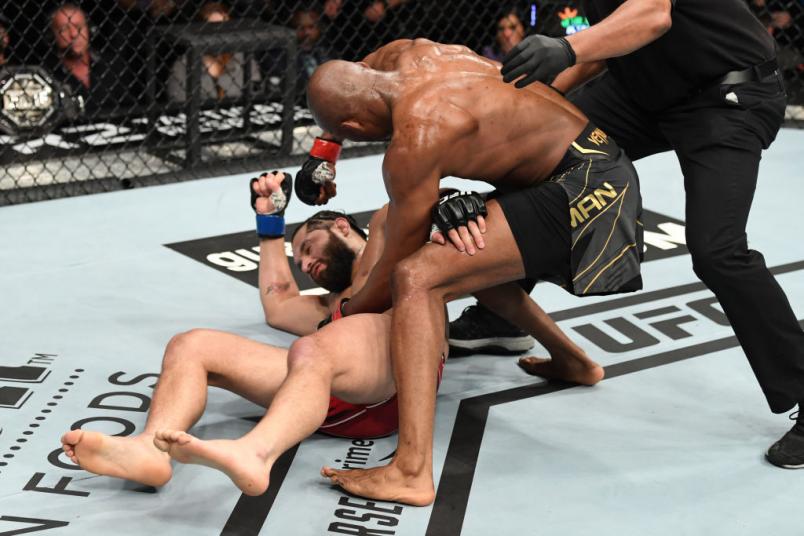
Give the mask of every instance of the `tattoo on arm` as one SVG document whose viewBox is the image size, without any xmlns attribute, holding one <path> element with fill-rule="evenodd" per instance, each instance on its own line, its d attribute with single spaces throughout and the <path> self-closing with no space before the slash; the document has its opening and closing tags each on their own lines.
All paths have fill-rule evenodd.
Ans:
<svg viewBox="0 0 804 536">
<path fill-rule="evenodd" d="M 265 292 L 266 295 L 270 295 L 270 294 L 286 292 L 290 287 L 290 282 L 285 282 L 283 283 L 277 283 L 268 285 Z"/>
</svg>

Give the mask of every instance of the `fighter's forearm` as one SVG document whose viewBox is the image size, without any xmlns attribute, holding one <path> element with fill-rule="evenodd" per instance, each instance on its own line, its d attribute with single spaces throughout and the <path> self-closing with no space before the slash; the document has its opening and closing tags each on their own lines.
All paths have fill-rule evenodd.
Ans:
<svg viewBox="0 0 804 536">
<path fill-rule="evenodd" d="M 349 315 L 365 313 L 381 313 L 390 308 L 392 302 L 390 290 L 390 269 L 386 269 L 378 263 L 371 272 L 362 288 L 351 297 L 349 302 L 345 305 L 343 310 L 344 314 Z"/>
<path fill-rule="evenodd" d="M 385 244 L 385 224 L 387 216 L 388 206 L 387 204 L 373 214 L 369 224 L 369 239 L 361 256 L 357 270 L 352 282 L 352 289 L 353 293 L 359 292 L 365 285 L 374 267 L 381 257 Z"/>
<path fill-rule="evenodd" d="M 672 25 L 671 14 L 672 0 L 627 0 L 605 19 L 585 30 L 567 37 L 567 41 L 571 44 L 576 56 L 576 63 L 584 63 L 622 56 L 630 53 L 655 40 L 668 31 Z"/>
<path fill-rule="evenodd" d="M 291 272 L 285 249 L 285 242 L 284 238 L 265 239 L 260 240 L 260 259 L 258 277 L 258 283 L 260 291 L 260 298 L 267 323 L 272 325 L 277 322 L 277 317 L 281 315 L 282 305 L 286 300 L 299 296 L 300 292 Z"/>
<path fill-rule="evenodd" d="M 606 66 L 604 61 L 598 61 L 587 63 L 577 64 L 560 73 L 554 80 L 551 85 L 566 95 L 572 90 L 584 84 L 605 70 Z"/>
</svg>

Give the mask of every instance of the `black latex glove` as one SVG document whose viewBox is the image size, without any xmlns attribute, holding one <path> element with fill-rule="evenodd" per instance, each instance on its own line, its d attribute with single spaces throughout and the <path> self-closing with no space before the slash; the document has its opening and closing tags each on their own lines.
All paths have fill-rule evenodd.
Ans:
<svg viewBox="0 0 804 536">
<path fill-rule="evenodd" d="M 568 41 L 562 37 L 554 38 L 542 35 L 532 35 L 527 37 L 510 51 L 503 60 L 502 74 L 504 82 L 509 83 L 526 74 L 526 76 L 516 82 L 515 87 L 522 88 L 536 81 L 547 83 L 551 82 L 560 72 L 575 64 L 576 59 L 574 51 Z"/>
</svg>

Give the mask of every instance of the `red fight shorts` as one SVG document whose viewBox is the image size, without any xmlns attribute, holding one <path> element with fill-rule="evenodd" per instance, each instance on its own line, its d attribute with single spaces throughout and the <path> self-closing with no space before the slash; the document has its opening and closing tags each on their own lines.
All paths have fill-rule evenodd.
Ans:
<svg viewBox="0 0 804 536">
<path fill-rule="evenodd" d="M 398 415 L 397 396 L 396 394 L 383 401 L 371 404 L 354 404 L 346 402 L 335 397 L 331 397 L 327 416 L 324 422 L 317 431 L 327 435 L 355 439 L 367 439 L 387 436 L 397 431 L 398 427 Z M 443 354 L 438 372 L 438 384 L 440 384 L 446 357 Z"/>
</svg>

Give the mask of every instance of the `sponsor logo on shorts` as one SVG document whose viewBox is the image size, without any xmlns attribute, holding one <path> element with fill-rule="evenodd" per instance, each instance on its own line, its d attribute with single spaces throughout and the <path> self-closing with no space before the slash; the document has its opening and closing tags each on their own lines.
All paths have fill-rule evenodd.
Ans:
<svg viewBox="0 0 804 536">
<path fill-rule="evenodd" d="M 604 145 L 608 144 L 608 138 L 607 134 L 600 129 L 596 127 L 590 134 L 586 139 L 597 146 Z"/>
<path fill-rule="evenodd" d="M 573 206 L 570 207 L 571 227 L 574 229 L 586 221 L 591 217 L 603 211 L 609 204 L 611 200 L 616 200 L 620 194 L 608 181 L 603 183 L 603 188 L 597 188 L 592 192 L 585 196 Z"/>
</svg>

